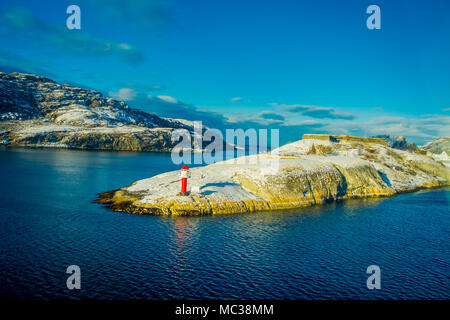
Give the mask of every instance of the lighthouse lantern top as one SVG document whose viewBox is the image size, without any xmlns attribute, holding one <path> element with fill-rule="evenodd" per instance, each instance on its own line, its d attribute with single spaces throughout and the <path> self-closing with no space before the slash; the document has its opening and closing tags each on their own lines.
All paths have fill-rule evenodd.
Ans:
<svg viewBox="0 0 450 320">
<path fill-rule="evenodd" d="M 189 168 L 185 165 L 184 165 L 181 170 L 180 173 L 180 178 L 185 179 L 189 178 L 190 177 L 190 173 Z"/>
</svg>

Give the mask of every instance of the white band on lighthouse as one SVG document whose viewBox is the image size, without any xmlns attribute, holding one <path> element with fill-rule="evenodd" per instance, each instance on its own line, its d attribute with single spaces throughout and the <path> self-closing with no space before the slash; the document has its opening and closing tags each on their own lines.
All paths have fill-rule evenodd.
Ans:
<svg viewBox="0 0 450 320">
<path fill-rule="evenodd" d="M 181 170 L 180 177 L 183 178 L 188 178 L 188 170 Z"/>
</svg>

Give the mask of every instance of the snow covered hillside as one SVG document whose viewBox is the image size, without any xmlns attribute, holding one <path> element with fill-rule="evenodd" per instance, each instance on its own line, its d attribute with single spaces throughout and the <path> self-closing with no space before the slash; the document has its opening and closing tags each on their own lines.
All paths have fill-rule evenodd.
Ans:
<svg viewBox="0 0 450 320">
<path fill-rule="evenodd" d="M 171 140 L 171 133 L 173 129 L 182 128 L 192 131 L 192 126 L 183 121 L 159 117 L 130 107 L 123 102 L 103 96 L 100 92 L 57 83 L 49 79 L 35 75 L 16 73 L 7 74 L 0 72 L 0 144 L 23 146 L 52 147 L 61 147 L 87 149 L 148 151 L 170 151 L 174 144 Z"/>
</svg>

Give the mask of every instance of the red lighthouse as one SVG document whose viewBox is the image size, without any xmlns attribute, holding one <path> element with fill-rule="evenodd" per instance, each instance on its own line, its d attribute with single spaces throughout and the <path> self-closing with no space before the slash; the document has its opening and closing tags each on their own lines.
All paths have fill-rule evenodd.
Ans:
<svg viewBox="0 0 450 320">
<path fill-rule="evenodd" d="M 181 175 L 180 173 L 181 181 L 181 192 L 183 195 L 187 195 L 187 179 L 189 176 L 189 168 L 185 165 L 184 165 L 181 170 Z"/>
</svg>

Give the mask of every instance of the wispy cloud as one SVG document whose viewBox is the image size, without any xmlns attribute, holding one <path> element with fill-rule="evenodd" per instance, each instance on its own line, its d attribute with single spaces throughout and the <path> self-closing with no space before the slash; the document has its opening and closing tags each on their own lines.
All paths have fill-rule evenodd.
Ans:
<svg viewBox="0 0 450 320">
<path fill-rule="evenodd" d="M 229 100 L 232 102 L 238 102 L 243 100 L 243 98 L 241 97 L 234 97 Z"/>
<path fill-rule="evenodd" d="M 240 114 L 236 115 L 231 115 L 227 117 L 226 124 L 240 124 L 245 127 L 253 127 L 266 126 L 281 125 L 286 121 L 283 115 L 269 110 L 264 110 L 255 115 L 244 115 Z"/>
<path fill-rule="evenodd" d="M 28 9 L 19 7 L 13 7 L 5 10 L 1 16 L 1 22 L 18 34 L 33 39 L 38 39 L 56 47 L 68 53 L 79 55 L 113 55 L 119 57 L 132 64 L 140 63 L 145 58 L 140 50 L 130 44 L 123 42 L 110 41 L 95 37 L 84 32 L 73 30 L 68 31 L 65 27 L 47 24 L 41 21 Z"/>
<path fill-rule="evenodd" d="M 326 119 L 333 119 L 352 120 L 356 118 L 356 116 L 352 114 L 343 112 L 339 112 L 330 107 L 309 106 L 307 105 L 293 104 L 295 105 L 280 105 L 280 109 L 285 110 L 289 112 L 303 115 L 308 116 L 313 118 Z"/>
<path fill-rule="evenodd" d="M 264 119 L 275 120 L 279 120 L 283 121 L 285 120 L 285 116 L 279 113 L 270 111 L 263 111 L 259 113 L 258 116 Z"/>
<path fill-rule="evenodd" d="M 222 129 L 225 127 L 227 118 L 223 114 L 209 110 L 203 110 L 191 104 L 185 103 L 171 96 L 165 95 L 160 95 L 146 94 L 142 92 L 138 92 L 131 101 L 128 102 L 130 106 L 141 109 L 145 111 L 157 114 L 158 116 L 171 118 L 184 119 L 192 121 L 201 121 L 206 125 L 212 128 L 218 128 Z"/>
<path fill-rule="evenodd" d="M 178 99 L 175 98 L 170 96 L 164 95 L 157 95 L 159 96 L 155 96 L 159 99 L 169 103 L 176 104 L 179 102 Z"/>
</svg>

